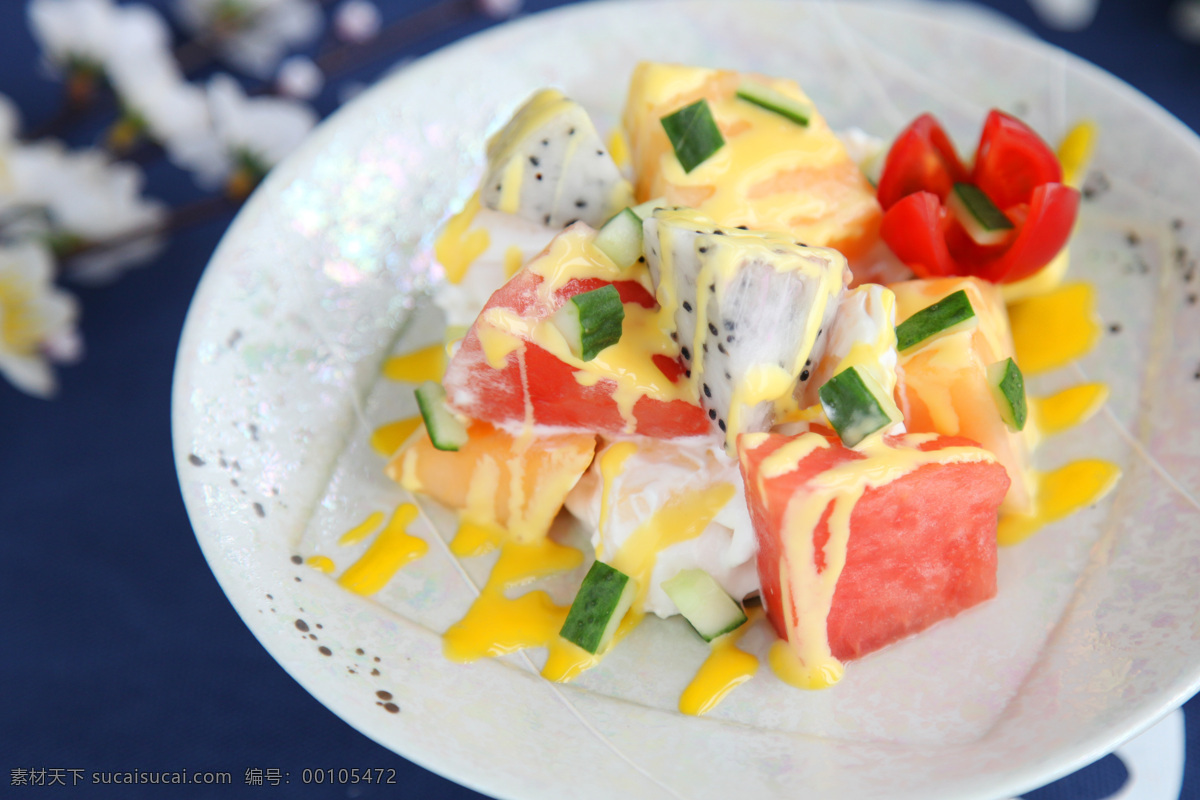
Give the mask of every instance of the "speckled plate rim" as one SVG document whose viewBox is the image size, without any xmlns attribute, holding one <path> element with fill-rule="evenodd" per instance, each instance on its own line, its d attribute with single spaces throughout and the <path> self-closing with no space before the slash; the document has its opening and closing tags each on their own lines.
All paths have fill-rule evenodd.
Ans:
<svg viewBox="0 0 1200 800">
<path fill-rule="evenodd" d="M 173 411 L 176 459 L 187 507 L 201 545 L 219 582 L 256 636 L 289 673 L 331 709 L 372 738 L 423 765 L 487 792 L 506 789 L 461 776 L 454 764 L 435 753 L 422 751 L 414 734 L 397 737 L 395 732 L 364 716 L 360 707 L 347 703 L 339 693 L 321 685 L 321 678 L 312 673 L 312 661 L 285 645 L 279 632 L 254 620 L 255 609 L 244 603 L 251 593 L 282 582 L 285 576 L 271 573 L 262 585 L 244 586 L 229 561 L 229 553 L 216 546 L 215 539 L 235 535 L 254 519 L 235 515 L 217 516 L 206 500 L 203 489 L 187 476 L 195 464 L 189 460 L 191 427 L 197 423 L 187 401 L 194 368 L 188 361 L 215 284 L 214 276 L 228 260 L 232 243 L 252 232 L 272 197 L 305 170 L 313 157 L 335 137 L 355 125 L 355 118 L 366 113 L 373 98 L 394 90 L 403 81 L 436 74 L 443 63 L 459 58 L 485 40 L 498 41 L 527 27 L 543 25 L 552 18 L 560 23 L 575 15 L 593 13 L 590 7 L 569 7 L 530 18 L 458 43 L 410 67 L 408 73 L 381 84 L 321 127 L 298 153 L 276 170 L 243 211 L 225 237 L 201 283 L 182 338 L 174 388 Z M 1200 663 L 1179 674 L 1156 697 L 1128 710 L 1120 722 L 1079 738 L 1073 746 L 1061 748 L 1038 761 L 990 778 L 988 786 L 958 786 L 959 796 L 994 796 L 1016 793 L 1072 771 L 1111 750 L 1117 744 L 1150 726 L 1155 720 L 1191 696 L 1200 685 Z M 1066 55 L 1070 70 L 1098 83 L 1137 108 L 1145 117 L 1184 142 L 1188 150 L 1200 152 L 1195 135 L 1168 113 L 1131 88 L 1091 65 Z M 1008 47 L 1044 57 L 1048 46 L 997 32 L 994 36 Z M 889 9 L 890 13 L 928 18 L 917 6 L 906 9 Z M 629 13 L 632 3 L 603 4 L 610 13 Z M 253 562 L 256 547 L 252 542 L 243 548 L 243 557 Z M 953 29 L 956 23 L 931 19 L 930 26 Z M 1069 613 L 1059 628 L 1069 625 Z"/>
</svg>

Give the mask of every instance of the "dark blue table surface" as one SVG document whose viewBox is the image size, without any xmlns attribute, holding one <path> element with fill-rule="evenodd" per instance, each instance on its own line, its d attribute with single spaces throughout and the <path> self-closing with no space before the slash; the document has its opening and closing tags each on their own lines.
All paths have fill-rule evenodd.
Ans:
<svg viewBox="0 0 1200 800">
<path fill-rule="evenodd" d="M 103 288 L 72 287 L 83 304 L 81 327 L 88 351 L 82 363 L 60 370 L 61 394 L 50 402 L 27 397 L 0 380 L 0 687 L 0 797 L 382 797 L 459 798 L 480 796 L 418 767 L 367 739 L 315 701 L 279 667 L 248 632 L 216 583 L 202 557 L 181 502 L 171 454 L 169 415 L 171 378 L 178 337 L 194 287 L 229 220 L 228 214 L 179 232 L 156 261 Z M 1024 0 L 986 0 L 1039 35 L 1111 71 L 1166 107 L 1195 131 L 1200 128 L 1200 48 L 1173 35 L 1168 23 L 1169 0 L 1101 0 L 1096 22 L 1080 33 L 1061 33 L 1044 27 Z M 24 19 L 24 3 L 7 0 L 0 4 L 0 91 L 15 99 L 31 127 L 51 118 L 59 107 L 60 87 L 37 66 L 38 54 Z M 120 787 L 88 785 L 92 771 L 228 771 L 232 786 Z M 1043 799 L 1097 800 L 1120 787 L 1125 769 L 1112 757 L 1027 796 Z M 360 67 L 351 78 L 369 82 L 400 57 L 420 55 L 494 23 L 476 15 Z M 302 786 L 297 779 L 302 769 L 317 768 L 395 768 L 398 786 Z M 177 206 L 201 195 L 183 174 L 162 163 L 147 167 L 149 192 Z M 1185 773 L 1183 797 L 1200 796 L 1200 699 L 1187 704 L 1189 767 Z M 82 770 L 86 783 L 66 788 L 10 786 L 10 770 L 65 770 Z M 288 787 L 246 786 L 245 771 L 278 769 L 293 776 Z M 385 20 L 398 20 L 426 3 L 379 0 Z M 104 120 L 74 130 L 72 144 L 90 144 Z M 330 88 L 315 101 L 321 114 L 334 110 L 337 90 Z M 525 4 L 528 13 L 561 3 L 541 0 Z"/>
</svg>

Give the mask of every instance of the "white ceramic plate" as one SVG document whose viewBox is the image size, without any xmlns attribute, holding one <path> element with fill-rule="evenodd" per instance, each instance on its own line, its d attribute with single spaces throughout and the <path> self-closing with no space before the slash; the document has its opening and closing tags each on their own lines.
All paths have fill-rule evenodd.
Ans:
<svg viewBox="0 0 1200 800">
<path fill-rule="evenodd" d="M 196 294 L 180 347 L 174 394 L 175 456 L 189 513 L 210 566 L 244 621 L 285 669 L 348 723 L 404 756 L 463 783 L 501 797 L 640 797 L 1002 797 L 1039 785 L 1096 759 L 1193 694 L 1200 677 L 1200 619 L 1191 591 L 1199 566 L 1200 429 L 1192 423 L 1200 395 L 1198 313 L 1188 300 L 1193 252 L 1200 252 L 1200 143 L 1184 126 L 1129 88 L 1085 63 L 1005 29 L 964 24 L 944 6 L 745 1 L 587 4 L 529 18 L 453 46 L 396 74 L 332 119 L 256 193 L 222 242 Z M 705 652 L 681 625 L 650 621 L 575 686 L 547 684 L 522 656 L 461 666 L 442 659 L 439 633 L 464 613 L 491 562 L 459 564 L 442 544 L 453 528 L 435 514 L 412 527 L 431 547 L 370 600 L 345 591 L 296 556 L 326 552 L 341 570 L 366 546 L 338 548 L 337 537 L 375 511 L 389 512 L 407 498 L 384 477 L 366 438 L 377 425 L 413 413 L 410 387 L 379 379 L 383 358 L 441 338 L 436 319 L 417 300 L 436 275 L 429 249 L 434 229 L 474 188 L 489 128 L 536 87 L 554 83 L 592 109 L 602 130 L 615 123 L 631 67 L 640 58 L 720 65 L 797 78 L 836 127 L 854 125 L 888 138 L 920 111 L 936 112 L 962 147 L 968 149 L 989 106 L 1014 110 L 1054 141 L 1078 118 L 1093 118 L 1102 131 L 1071 269 L 1097 286 L 1102 318 L 1121 327 L 1076 367 L 1034 383 L 1040 392 L 1091 378 L 1110 382 L 1113 397 L 1099 417 L 1040 452 L 1043 467 L 1092 454 L 1121 463 L 1126 476 L 1110 499 L 1002 553 L 998 599 L 849 667 L 842 685 L 808 694 L 781 685 L 766 668 L 705 719 L 676 714 L 676 699 Z"/>
</svg>

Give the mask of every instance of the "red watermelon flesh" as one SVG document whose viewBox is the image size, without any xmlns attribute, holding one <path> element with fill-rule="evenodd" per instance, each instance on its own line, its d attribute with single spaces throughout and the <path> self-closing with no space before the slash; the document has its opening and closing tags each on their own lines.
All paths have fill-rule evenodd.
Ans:
<svg viewBox="0 0 1200 800">
<path fill-rule="evenodd" d="M 634 429 L 630 430 L 614 396 L 617 383 L 605 378 L 588 387 L 576 380 L 576 369 L 545 349 L 527 340 L 523 344 L 524 377 L 520 351 L 508 354 L 502 369 L 495 369 L 488 363 L 477 331 L 480 321 L 476 321 L 448 366 L 443 382 L 451 404 L 457 411 L 472 418 L 499 424 L 526 422 L 527 400 L 533 423 L 546 426 L 612 433 L 632 432 L 664 439 L 709 434 L 709 423 L 699 405 L 681 400 L 665 401 L 642 395 L 632 406 Z M 623 303 L 653 308 L 656 302 L 650 292 L 636 280 L 607 281 L 599 278 L 572 278 L 546 300 L 538 288 L 545 278 L 526 266 L 491 296 L 480 317 L 493 308 L 507 308 L 532 321 L 548 318 L 570 297 L 611 283 L 617 288 Z M 678 361 L 654 359 L 664 377 L 673 383 L 678 378 Z"/>
<path fill-rule="evenodd" d="M 844 566 L 838 578 L 826 622 L 829 652 L 840 661 L 858 658 L 995 596 L 997 560 L 996 531 L 999 506 L 1010 483 L 1005 469 L 975 443 L 962 437 L 886 436 L 879 451 L 865 453 L 845 448 L 837 438 L 808 432 L 800 436 L 821 436 L 828 444 L 799 459 L 794 468 L 771 476 L 764 475 L 763 460 L 798 437 L 771 434 L 740 438 L 739 449 L 747 499 L 759 546 L 757 558 L 764 604 L 777 633 L 797 648 L 798 626 L 789 631 L 788 619 L 797 620 L 800 609 L 784 614 L 781 559 L 802 551 L 790 537 L 810 535 L 804 531 L 785 532 L 784 517 L 793 498 L 819 495 L 823 475 L 828 485 L 828 471 L 857 461 L 856 475 L 884 471 L 899 458 L 924 463 L 878 486 L 867 486 L 851 510 Z M 821 512 L 812 534 L 817 573 L 824 572 L 833 500 Z M 932 454 L 951 448 L 944 457 L 919 458 L 910 451 Z M 789 585 L 788 598 L 793 601 L 804 593 Z"/>
</svg>

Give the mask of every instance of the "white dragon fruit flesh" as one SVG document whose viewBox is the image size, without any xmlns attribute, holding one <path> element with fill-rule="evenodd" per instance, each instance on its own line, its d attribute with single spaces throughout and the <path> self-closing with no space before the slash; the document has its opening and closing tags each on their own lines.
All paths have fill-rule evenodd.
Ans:
<svg viewBox="0 0 1200 800">
<path fill-rule="evenodd" d="M 609 154 L 586 110 L 554 89 L 543 89 L 532 96 L 488 142 L 486 172 L 480 191 L 481 202 L 485 207 L 517 215 L 534 223 L 558 229 L 580 219 L 597 229 L 614 214 L 633 203 L 632 189 Z"/>
<path fill-rule="evenodd" d="M 844 256 L 832 249 L 804 246 L 785 234 L 721 227 L 693 210 L 660 209 L 644 225 L 645 253 L 663 315 L 673 324 L 688 379 L 696 388 L 698 399 L 729 452 L 734 452 L 738 433 L 768 430 L 773 422 L 776 402 L 791 396 L 797 384 L 810 380 L 815 348 L 819 352 L 849 276 Z"/>
<path fill-rule="evenodd" d="M 850 366 L 855 366 L 875 380 L 889 398 L 894 392 L 897 382 L 897 356 L 895 326 L 895 296 L 891 290 L 876 284 L 863 284 L 844 293 L 837 304 L 836 313 L 823 343 L 822 351 L 814 361 L 810 379 L 797 387 L 796 398 L 802 408 L 819 403 L 818 391 L 829 379 Z"/>
</svg>

